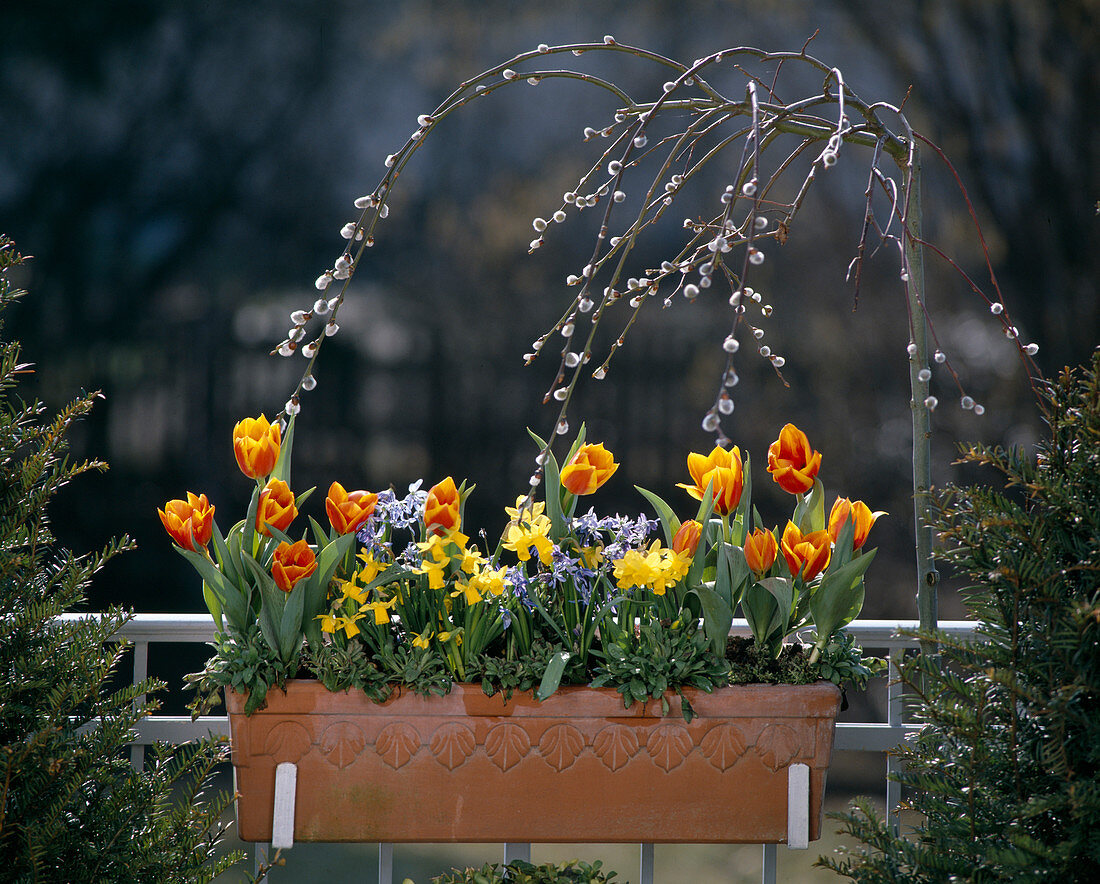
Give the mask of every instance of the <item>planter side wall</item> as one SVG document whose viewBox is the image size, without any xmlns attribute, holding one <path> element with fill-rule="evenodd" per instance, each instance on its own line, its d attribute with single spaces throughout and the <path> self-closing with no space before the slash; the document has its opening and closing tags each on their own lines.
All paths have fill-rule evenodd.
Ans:
<svg viewBox="0 0 1100 884">
<path fill-rule="evenodd" d="M 443 699 L 402 694 L 379 706 L 362 695 L 330 693 L 314 681 L 289 682 L 287 693 L 271 690 L 266 708 L 246 718 L 241 696 L 228 694 L 241 839 L 267 842 L 271 837 L 275 767 L 286 760 L 299 765 L 294 838 L 301 841 L 470 842 L 606 842 L 781 843 L 787 839 L 787 766 L 800 761 L 811 767 L 811 840 L 820 837 L 822 799 L 840 693 L 833 685 L 730 687 L 711 694 L 687 692 L 698 716 L 685 724 L 674 698 L 669 716 L 662 716 L 658 702 L 625 709 L 616 691 L 566 687 L 542 704 L 518 693 L 509 702 L 485 696 L 477 685 L 458 685 Z"/>
</svg>

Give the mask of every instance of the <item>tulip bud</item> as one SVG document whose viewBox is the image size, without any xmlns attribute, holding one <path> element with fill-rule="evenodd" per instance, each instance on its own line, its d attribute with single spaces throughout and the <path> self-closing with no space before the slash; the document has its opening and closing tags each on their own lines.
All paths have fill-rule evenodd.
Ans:
<svg viewBox="0 0 1100 884">
<path fill-rule="evenodd" d="M 377 494 L 361 490 L 348 492 L 339 483 L 333 482 L 330 486 L 325 502 L 326 512 L 333 529 L 340 535 L 354 532 L 373 514 L 378 498 Z"/>
<path fill-rule="evenodd" d="M 317 569 L 317 562 L 314 553 L 304 539 L 291 544 L 282 541 L 274 552 L 272 567 L 272 575 L 277 586 L 285 592 L 290 592 L 298 582 L 312 574 Z"/>
<path fill-rule="evenodd" d="M 695 556 L 702 534 L 702 526 L 697 520 L 688 520 L 683 522 L 673 539 L 671 548 L 674 552 L 683 553 L 689 556 Z"/>
<path fill-rule="evenodd" d="M 778 555 L 779 545 L 773 532 L 757 528 L 744 541 L 744 551 L 747 564 L 757 577 L 761 576 L 770 570 Z"/>
<path fill-rule="evenodd" d="M 821 464 L 821 455 L 812 449 L 805 433 L 789 423 L 782 428 L 779 438 L 768 448 L 768 472 L 772 474 L 774 480 L 785 491 L 792 494 L 803 494 L 812 488 Z"/>
<path fill-rule="evenodd" d="M 582 445 L 561 472 L 560 479 L 562 486 L 573 495 L 586 495 L 594 493 L 617 471 L 619 465 L 614 461 L 613 454 L 605 449 L 604 444 Z"/>
<path fill-rule="evenodd" d="M 828 522 L 828 531 L 835 544 L 845 524 L 852 518 L 855 522 L 855 530 L 853 538 L 853 549 L 860 549 L 864 544 L 871 528 L 878 518 L 887 513 L 879 511 L 872 513 L 867 505 L 861 501 L 852 502 L 845 498 L 838 498 L 832 507 Z"/>
<path fill-rule="evenodd" d="M 828 531 L 822 530 L 803 535 L 798 527 L 793 522 L 788 521 L 781 540 L 781 549 L 793 577 L 801 576 L 804 581 L 809 582 L 827 567 L 831 554 L 831 538 Z"/>
<path fill-rule="evenodd" d="M 444 532 L 460 529 L 460 514 L 461 498 L 453 478 L 447 477 L 431 488 L 425 501 L 424 518 L 425 527 L 430 532 Z"/>
<path fill-rule="evenodd" d="M 281 444 L 281 433 L 279 423 L 270 424 L 262 413 L 259 418 L 245 418 L 236 424 L 233 431 L 233 442 L 234 452 L 239 468 L 249 478 L 258 479 L 268 476 L 274 468 L 278 458 Z"/>
<path fill-rule="evenodd" d="M 255 529 L 265 536 L 272 536 L 269 527 L 285 532 L 298 514 L 294 495 L 284 481 L 272 478 L 266 485 L 259 497 Z"/>
<path fill-rule="evenodd" d="M 187 500 L 171 500 L 166 503 L 164 510 L 157 510 L 162 523 L 176 544 L 185 549 L 196 551 L 206 546 L 212 536 L 214 507 L 210 505 L 205 493 L 197 496 L 187 491 Z"/>
</svg>

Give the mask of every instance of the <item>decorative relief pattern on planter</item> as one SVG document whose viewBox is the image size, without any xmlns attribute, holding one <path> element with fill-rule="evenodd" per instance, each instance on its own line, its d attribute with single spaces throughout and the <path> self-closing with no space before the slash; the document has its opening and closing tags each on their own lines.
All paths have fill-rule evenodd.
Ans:
<svg viewBox="0 0 1100 884">
<path fill-rule="evenodd" d="M 311 748 L 313 741 L 312 736 L 307 728 L 294 721 L 283 721 L 269 731 L 263 745 L 263 751 L 254 754 L 276 757 L 281 761 L 297 763 Z"/>
<path fill-rule="evenodd" d="M 332 725 L 325 730 L 320 739 L 320 749 L 330 762 L 340 769 L 347 767 L 363 750 L 365 746 L 365 738 L 361 729 L 351 722 L 341 721 Z"/>
<path fill-rule="evenodd" d="M 639 742 L 638 737 L 634 729 L 621 725 L 611 725 L 599 731 L 593 742 L 593 750 L 610 771 L 616 771 L 625 765 L 639 751 Z"/>
<path fill-rule="evenodd" d="M 720 771 L 724 771 L 730 768 L 742 758 L 748 747 L 744 733 L 738 726 L 725 724 L 716 726 L 706 733 L 700 743 L 700 747 L 704 756 Z"/>
<path fill-rule="evenodd" d="M 693 743 L 687 732 L 685 727 L 674 725 L 661 725 L 652 731 L 647 742 L 647 748 L 650 755 L 658 766 L 667 773 L 678 766 L 693 748 Z"/>
<path fill-rule="evenodd" d="M 375 750 L 390 767 L 398 769 L 405 765 L 419 749 L 420 743 L 420 737 L 416 729 L 405 723 L 399 722 L 386 726 L 379 735 L 375 745 Z"/>
<path fill-rule="evenodd" d="M 486 698 L 478 686 L 457 685 L 447 697 L 429 699 L 407 694 L 377 706 L 361 695 L 330 693 L 314 682 L 291 682 L 286 693 L 270 691 L 268 707 L 248 718 L 242 715 L 243 698 L 229 695 L 241 838 L 269 840 L 274 768 L 286 760 L 300 766 L 295 840 L 476 841 L 783 841 L 786 822 L 786 768 L 796 760 L 811 766 L 811 837 L 818 838 L 821 799 L 840 693 L 827 683 L 807 686 L 752 686 L 689 696 L 698 716 L 685 724 L 676 703 L 666 718 L 655 703 L 625 710 L 617 692 L 568 687 L 540 705 L 528 695 Z M 772 812 L 763 808 L 770 796 L 781 805 Z M 427 810 L 417 795 L 436 795 Z"/>
<path fill-rule="evenodd" d="M 477 744 L 473 731 L 467 726 L 453 722 L 445 724 L 435 731 L 429 742 L 429 749 L 438 761 L 448 769 L 453 770 L 465 762 L 475 750 Z"/>
<path fill-rule="evenodd" d="M 569 768 L 585 748 L 586 741 L 578 729 L 570 725 L 558 724 L 552 726 L 545 731 L 539 743 L 540 753 L 553 768 L 559 771 Z"/>
</svg>

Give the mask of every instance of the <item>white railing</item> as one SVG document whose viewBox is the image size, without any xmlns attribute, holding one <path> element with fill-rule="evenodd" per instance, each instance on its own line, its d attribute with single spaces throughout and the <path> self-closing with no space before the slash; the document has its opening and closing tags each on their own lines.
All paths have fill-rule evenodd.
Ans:
<svg viewBox="0 0 1100 884">
<path fill-rule="evenodd" d="M 206 643 L 214 640 L 214 623 L 206 614 L 136 614 L 117 635 L 133 645 L 133 680 L 136 684 L 148 677 L 148 645 L 155 643 Z M 891 677 L 887 683 L 886 721 L 837 723 L 834 751 L 868 751 L 887 754 L 887 775 L 894 770 L 894 759 L 889 753 L 914 728 L 903 721 L 902 687 Z M 139 721 L 131 748 L 131 762 L 139 767 L 143 764 L 145 747 L 155 742 L 182 743 L 212 735 L 229 737 L 228 716 L 220 715 L 203 716 L 194 721 L 187 715 L 150 715 Z M 917 621 L 856 620 L 846 628 L 866 650 L 884 650 L 889 656 L 892 673 L 907 650 L 918 648 L 918 641 L 900 633 L 916 629 Z M 652 844 L 640 844 L 640 884 L 653 884 L 654 853 Z M 772 884 L 776 881 L 777 845 L 763 845 L 763 884 Z M 379 849 L 379 883 L 392 883 L 392 844 L 380 844 Z M 941 631 L 960 637 L 973 637 L 976 624 L 969 621 L 946 621 L 939 624 Z M 530 844 L 505 844 L 504 861 L 530 858 Z M 900 785 L 886 779 L 886 802 L 888 813 L 894 814 L 900 801 Z M 744 620 L 734 622 L 733 634 L 749 634 Z M 66 620 L 90 615 L 68 614 Z M 259 857 L 261 845 L 257 845 L 255 856 Z"/>
</svg>

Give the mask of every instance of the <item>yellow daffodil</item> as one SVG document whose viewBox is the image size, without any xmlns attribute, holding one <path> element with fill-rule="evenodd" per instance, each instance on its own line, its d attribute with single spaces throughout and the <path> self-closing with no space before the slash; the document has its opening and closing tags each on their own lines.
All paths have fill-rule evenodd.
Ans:
<svg viewBox="0 0 1100 884">
<path fill-rule="evenodd" d="M 388 601 L 377 601 L 364 604 L 360 607 L 360 614 L 365 614 L 368 612 L 372 612 L 374 616 L 374 621 L 376 625 L 383 625 L 390 622 L 389 610 L 393 608 L 397 601 L 395 598 Z"/>
<path fill-rule="evenodd" d="M 686 574 L 690 566 L 691 556 L 669 549 L 663 548 L 657 539 L 647 551 L 629 550 L 624 557 L 613 562 L 618 587 L 622 589 L 639 588 L 650 588 L 655 595 L 662 596 Z"/>
<path fill-rule="evenodd" d="M 468 605 L 475 604 L 483 599 L 475 583 L 471 581 L 458 584 L 458 588 L 449 594 L 453 598 L 463 594 Z"/>
<path fill-rule="evenodd" d="M 541 501 L 533 501 L 521 510 L 520 508 L 527 498 L 521 494 L 516 500 L 516 505 L 513 507 L 505 507 L 505 511 L 512 522 L 531 521 L 544 514 L 545 509 L 545 503 Z"/>
<path fill-rule="evenodd" d="M 412 645 L 417 648 L 426 649 L 430 646 L 430 641 L 434 634 L 432 630 L 426 630 L 423 634 L 409 633 L 413 636 Z"/>
<path fill-rule="evenodd" d="M 594 547 L 585 547 L 581 549 L 581 554 L 583 558 L 584 566 L 589 569 L 596 569 L 603 560 L 603 546 L 596 546 Z"/>
<path fill-rule="evenodd" d="M 504 548 L 515 552 L 520 561 L 528 561 L 531 557 L 531 548 L 534 547 L 543 565 L 552 565 L 554 545 L 547 535 L 551 526 L 549 518 L 543 515 L 536 517 L 529 523 L 510 524 L 508 528 Z"/>
<path fill-rule="evenodd" d="M 460 569 L 465 573 L 469 575 L 474 575 L 478 573 L 486 560 L 476 548 L 464 550 L 460 563 Z"/>
<path fill-rule="evenodd" d="M 360 605 L 366 602 L 367 597 L 365 588 L 352 581 L 337 580 L 337 585 L 344 600 L 350 599 Z"/>
<path fill-rule="evenodd" d="M 619 589 L 625 589 L 648 586 L 652 581 L 654 576 L 653 569 L 647 557 L 643 552 L 636 550 L 628 550 L 622 558 L 613 561 L 614 573 Z"/>
<path fill-rule="evenodd" d="M 507 569 L 504 565 L 496 569 L 484 568 L 471 578 L 470 584 L 475 587 L 483 595 L 500 596 L 504 591 L 507 582 L 505 577 Z"/>
<path fill-rule="evenodd" d="M 323 632 L 333 634 L 340 629 L 344 630 L 347 638 L 352 638 L 361 633 L 355 622 L 364 615 L 362 611 L 350 616 L 339 616 L 330 614 L 318 615 L 317 619 L 322 620 L 321 627 Z"/>
<path fill-rule="evenodd" d="M 386 563 L 376 560 L 373 551 L 363 550 L 356 557 L 362 564 L 355 575 L 357 580 L 361 585 L 366 586 L 376 578 L 386 567 Z"/>
</svg>

